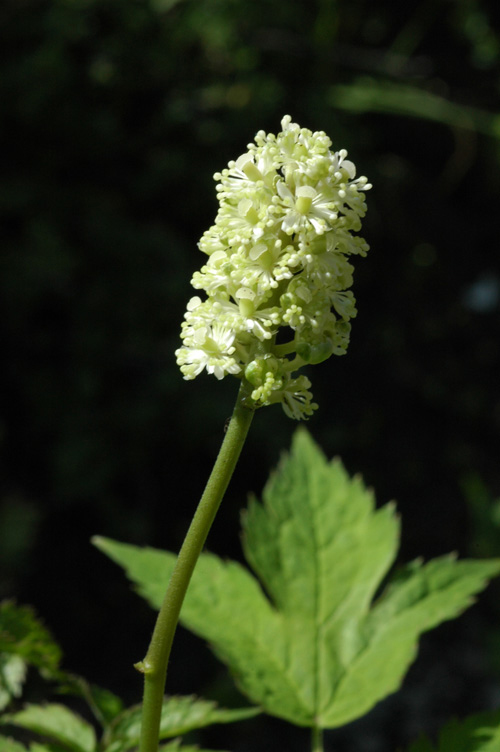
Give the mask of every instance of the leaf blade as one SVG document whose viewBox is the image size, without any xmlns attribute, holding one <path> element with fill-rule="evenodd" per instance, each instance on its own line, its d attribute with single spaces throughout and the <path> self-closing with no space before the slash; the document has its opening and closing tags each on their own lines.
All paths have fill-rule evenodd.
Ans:
<svg viewBox="0 0 500 752">
<path fill-rule="evenodd" d="M 197 563 L 181 612 L 181 623 L 208 642 L 218 657 L 230 667 L 237 683 L 251 699 L 258 695 L 264 681 L 266 696 L 276 696 L 276 705 L 287 704 L 299 725 L 308 725 L 310 710 L 304 706 L 293 682 L 283 682 L 284 670 L 289 651 L 282 618 L 265 597 L 257 581 L 239 563 L 225 562 L 210 554 L 202 554 Z M 123 567 L 141 595 L 155 608 L 159 608 L 175 561 L 174 555 L 147 548 L 141 548 L 99 537 L 93 541 L 98 548 Z M 242 656 L 241 643 L 245 645 L 246 655 Z"/>
<path fill-rule="evenodd" d="M 245 708 L 231 709 L 219 708 L 215 702 L 192 696 L 173 696 L 165 699 L 162 709 L 159 736 L 160 741 L 173 738 L 210 725 L 230 723 L 251 718 L 261 711 L 255 708 Z M 128 708 L 117 717 L 107 733 L 104 742 L 105 752 L 125 752 L 138 744 L 140 739 L 142 714 L 142 707 L 139 705 Z"/>
<path fill-rule="evenodd" d="M 22 710 L 16 713 L 6 715 L 0 718 L 0 724 L 18 726 L 55 741 L 73 752 L 94 752 L 96 744 L 95 734 L 91 725 L 63 705 L 53 703 L 44 705 L 28 705 Z"/>
<path fill-rule="evenodd" d="M 245 555 L 263 585 L 238 563 L 222 561 L 210 554 L 201 555 L 181 612 L 181 623 L 209 642 L 215 653 L 229 666 L 241 691 L 267 712 L 302 726 L 337 727 L 357 718 L 399 687 L 407 669 L 416 656 L 419 634 L 460 613 L 473 602 L 472 597 L 484 587 L 488 579 L 500 573 L 500 560 L 456 562 L 453 557 L 443 557 L 424 565 L 412 563 L 402 576 L 395 577 L 374 604 L 373 599 L 395 558 L 399 537 L 399 524 L 392 503 L 377 509 L 373 495 L 358 478 L 350 479 L 339 461 L 328 462 L 304 429 L 296 432 L 291 450 L 264 490 L 262 504 L 253 498 L 243 522 Z M 168 578 L 158 588 L 159 581 L 176 560 L 172 555 L 148 552 L 101 539 L 99 546 L 126 569 L 130 578 L 154 605 L 159 606 Z M 154 587 L 146 581 L 156 567 Z M 149 563 L 138 565 L 141 557 L 149 558 Z"/>
<path fill-rule="evenodd" d="M 0 735 L 0 748 L 1 752 L 27 752 L 26 747 L 12 738 Z"/>
<path fill-rule="evenodd" d="M 12 654 L 16 654 L 26 662 L 50 673 L 56 671 L 61 659 L 61 650 L 49 632 L 35 614 L 32 608 L 25 606 L 19 606 L 13 601 L 7 600 L 0 603 L 0 652 Z"/>
<path fill-rule="evenodd" d="M 0 653 L 0 710 L 3 710 L 10 702 L 12 698 L 19 697 L 22 693 L 22 687 L 26 677 L 27 669 L 25 661 L 18 655 L 11 653 Z"/>
<path fill-rule="evenodd" d="M 340 683 L 335 695 L 335 701 L 327 714 L 323 718 L 323 723 L 329 727 L 343 725 L 359 715 L 360 710 L 364 708 L 366 712 L 379 700 L 398 689 L 402 678 L 416 655 L 419 635 L 442 623 L 455 617 L 473 603 L 472 596 L 485 587 L 489 578 L 500 572 L 499 561 L 456 561 L 454 555 L 436 558 L 424 565 L 413 567 L 413 574 L 404 582 L 389 586 L 367 616 L 364 627 L 368 635 L 367 646 L 358 655 L 351 665 L 349 671 Z M 364 705 L 359 701 L 363 696 L 362 688 L 370 678 L 374 691 L 370 700 Z"/>
</svg>

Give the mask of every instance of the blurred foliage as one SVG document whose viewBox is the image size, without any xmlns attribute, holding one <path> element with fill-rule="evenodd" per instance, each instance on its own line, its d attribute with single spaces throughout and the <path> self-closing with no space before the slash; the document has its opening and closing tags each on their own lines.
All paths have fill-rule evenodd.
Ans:
<svg viewBox="0 0 500 752">
<path fill-rule="evenodd" d="M 500 743 L 499 714 L 497 713 L 479 714 L 468 718 L 464 721 L 452 720 L 440 731 L 439 738 L 436 746 L 427 739 L 423 737 L 409 748 L 408 752 L 447 752 L 451 749 L 455 752 L 495 752 Z"/>
<path fill-rule="evenodd" d="M 480 477 L 475 473 L 471 473 L 462 479 L 462 486 L 471 519 L 471 533 L 469 539 L 469 550 L 472 555 L 485 558 L 495 556 L 500 550 L 500 498 L 492 498 L 491 494 Z"/>
<path fill-rule="evenodd" d="M 459 479 L 476 472 L 495 498 L 500 492 L 498 453 L 500 398 L 498 389 L 500 268 L 498 250 L 500 41 L 500 6 L 492 0 L 414 0 L 408 3 L 318 0 L 309 3 L 223 0 L 4 0 L 0 8 L 0 117 L 2 137 L 0 314 L 2 323 L 1 415 L 0 594 L 35 603 L 64 645 L 69 666 L 135 698 L 140 691 L 130 664 L 141 657 L 151 627 L 149 611 L 131 607 L 126 584 L 91 551 L 88 541 L 93 533 L 176 549 L 213 460 L 237 385 L 206 378 L 183 383 L 173 358 L 192 273 L 201 263 L 196 241 L 213 220 L 216 207 L 212 174 L 241 153 L 258 129 L 276 131 L 285 112 L 306 128 L 325 130 L 373 182 L 364 234 L 373 250 L 357 264 L 355 288 L 359 311 L 348 356 L 315 369 L 311 376 L 320 410 L 308 427 L 329 455 L 340 452 L 350 472 L 362 470 L 383 501 L 396 496 L 406 523 L 401 556 L 434 555 L 469 545 L 468 517 Z M 209 543 L 221 555 L 238 556 L 238 511 L 249 488 L 257 492 L 295 427 L 275 408 L 257 415 L 244 458 Z M 357 730 L 357 750 L 404 746 L 409 733 L 448 709 L 433 693 L 436 681 L 423 702 L 412 698 L 410 715 L 399 726 L 379 709 L 376 723 Z M 189 692 L 203 682 L 227 691 L 205 649 L 181 633 L 171 674 L 174 691 Z M 488 690 L 476 658 L 465 667 L 457 657 L 446 695 L 449 704 L 483 707 Z M 128 626 L 111 640 L 106 666 L 100 662 L 100 629 L 111 611 Z M 467 655 L 465 625 L 453 633 L 454 656 Z M 278 727 L 275 739 L 292 749 L 297 742 Z M 429 650 L 441 667 L 446 650 Z M 351 745 L 338 735 L 336 752 Z M 231 749 L 246 749 L 236 737 Z"/>
</svg>

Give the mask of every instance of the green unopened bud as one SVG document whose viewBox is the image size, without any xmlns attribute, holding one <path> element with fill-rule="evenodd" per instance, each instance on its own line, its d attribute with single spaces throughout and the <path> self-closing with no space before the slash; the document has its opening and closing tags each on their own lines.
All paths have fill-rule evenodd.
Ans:
<svg viewBox="0 0 500 752">
<path fill-rule="evenodd" d="M 328 359 L 333 353 L 334 349 L 334 345 L 331 339 L 327 339 L 322 342 L 315 344 L 305 341 L 296 344 L 296 353 L 308 364 L 318 364 Z"/>
<path fill-rule="evenodd" d="M 279 361 L 274 356 L 270 356 L 263 358 L 258 358 L 250 362 L 245 369 L 244 376 L 253 386 L 258 387 L 264 382 L 268 374 L 276 374 L 279 369 Z"/>
</svg>

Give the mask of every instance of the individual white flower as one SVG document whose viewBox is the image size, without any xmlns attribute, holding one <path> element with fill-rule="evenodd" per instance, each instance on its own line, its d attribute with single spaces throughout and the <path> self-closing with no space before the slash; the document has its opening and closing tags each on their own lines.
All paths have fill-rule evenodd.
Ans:
<svg viewBox="0 0 500 752">
<path fill-rule="evenodd" d="M 232 255 L 233 268 L 231 275 L 232 280 L 240 287 L 248 287 L 256 290 L 262 303 L 272 295 L 273 291 L 279 288 L 279 284 L 282 280 L 291 279 L 294 273 L 288 264 L 290 247 L 274 234 L 269 234 L 264 236 L 257 242 L 248 246 L 242 246 Z"/>
<path fill-rule="evenodd" d="M 307 248 L 303 247 L 304 253 L 303 263 L 305 276 L 311 281 L 312 285 L 317 288 L 326 287 L 332 290 L 345 290 L 352 285 L 354 267 L 347 260 L 345 255 L 334 251 L 318 253 L 307 253 Z"/>
<path fill-rule="evenodd" d="M 221 182 L 216 187 L 220 200 L 233 196 L 235 192 L 241 195 L 243 191 L 251 189 L 257 184 L 265 183 L 270 184 L 277 171 L 272 151 L 259 151 L 250 143 L 248 152 L 242 155 L 235 161 L 229 162 L 228 167 L 221 172 L 214 175 L 214 179 Z"/>
<path fill-rule="evenodd" d="M 191 281 L 192 286 L 196 289 L 203 289 L 210 295 L 215 295 L 219 289 L 225 290 L 227 287 L 234 269 L 234 265 L 228 253 L 222 250 L 218 250 L 211 255 L 207 264 L 203 266 L 200 272 L 195 272 Z"/>
<path fill-rule="evenodd" d="M 227 239 L 228 245 L 234 246 L 242 243 L 257 242 L 262 236 L 268 227 L 273 224 L 275 220 L 267 214 L 271 203 L 265 201 L 262 196 L 255 195 L 251 197 L 247 196 L 240 199 L 236 205 L 227 201 L 222 203 L 215 221 L 217 231 Z"/>
<path fill-rule="evenodd" d="M 334 209 L 335 204 L 329 198 L 312 186 L 306 185 L 297 187 L 294 194 L 284 181 L 279 181 L 276 186 L 279 195 L 282 200 L 282 205 L 285 215 L 281 224 L 281 229 L 288 235 L 303 232 L 307 232 L 312 228 L 317 235 L 321 235 L 331 228 L 338 216 Z"/>
<path fill-rule="evenodd" d="M 223 324 L 215 323 L 208 326 L 202 323 L 197 327 L 188 327 L 184 341 L 184 346 L 187 342 L 191 346 L 185 346 L 176 351 L 177 361 L 186 380 L 192 380 L 205 369 L 209 374 L 213 374 L 219 380 L 229 373 L 235 375 L 241 372 L 241 367 L 232 356 L 235 351 L 234 342 L 235 336 L 234 332 Z"/>
</svg>

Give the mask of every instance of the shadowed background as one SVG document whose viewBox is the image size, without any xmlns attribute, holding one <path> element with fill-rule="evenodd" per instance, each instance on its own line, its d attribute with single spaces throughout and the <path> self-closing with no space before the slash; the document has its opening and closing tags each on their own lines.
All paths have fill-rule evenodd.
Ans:
<svg viewBox="0 0 500 752">
<path fill-rule="evenodd" d="M 396 497 L 403 522 L 401 561 L 458 550 L 461 555 L 500 555 L 498 524 L 500 396 L 500 266 L 498 255 L 500 176 L 500 5 L 477 0 L 366 3 L 362 0 L 275 3 L 267 0 L 4 0 L 0 13 L 2 171 L 0 185 L 2 232 L 0 299 L 2 353 L 1 402 L 0 595 L 33 605 L 65 649 L 65 666 L 135 702 L 141 697 L 141 683 L 131 664 L 144 655 L 154 615 L 130 590 L 121 572 L 89 545 L 93 533 L 177 551 L 218 449 L 237 389 L 236 379 L 183 381 L 173 358 L 193 273 L 204 261 L 196 242 L 213 221 L 217 207 L 212 175 L 242 153 L 258 129 L 277 132 L 284 113 L 308 129 L 325 131 L 373 183 L 362 233 L 373 248 L 366 259 L 356 258 L 355 291 L 359 310 L 347 355 L 309 369 L 319 410 L 307 426 L 328 456 L 340 455 L 350 472 L 361 472 L 381 503 Z M 419 657 L 400 694 L 379 705 L 366 719 L 327 735 L 326 749 L 383 752 L 405 744 L 422 730 L 432 732 L 447 716 L 495 706 L 500 696 L 500 614 L 494 585 L 473 611 L 424 639 Z M 208 543 L 217 554 L 239 558 L 239 512 L 250 490 L 259 493 L 268 473 L 289 445 L 294 425 L 278 407 L 258 411 L 243 456 Z M 240 701 L 220 666 L 202 643 L 180 629 L 171 663 L 169 692 L 200 693 L 234 705 Z M 307 736 L 274 719 L 204 731 L 196 739 L 205 745 L 241 752 L 305 749 Z"/>
</svg>

